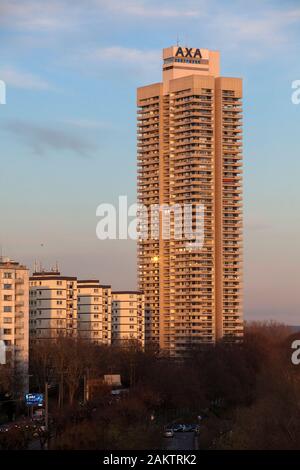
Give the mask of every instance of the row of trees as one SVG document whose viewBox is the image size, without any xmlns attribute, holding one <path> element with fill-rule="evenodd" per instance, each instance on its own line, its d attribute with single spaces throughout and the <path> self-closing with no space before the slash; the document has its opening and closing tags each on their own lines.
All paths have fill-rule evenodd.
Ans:
<svg viewBox="0 0 300 470">
<path fill-rule="evenodd" d="M 246 407 L 239 404 L 232 410 L 230 431 L 223 434 L 215 440 L 214 446 L 223 449 L 265 449 L 269 450 L 284 449 L 300 449 L 300 402 L 299 398 L 300 382 L 300 366 L 292 365 L 291 356 L 293 351 L 291 347 L 294 340 L 300 338 L 300 333 L 293 333 L 288 326 L 272 323 L 253 323 L 247 326 L 246 330 L 245 343 L 252 345 L 259 358 L 258 368 L 255 377 L 251 400 Z"/>
<path fill-rule="evenodd" d="M 156 448 L 160 446 L 163 426 L 175 420 L 194 422 L 199 414 L 204 416 L 199 439 L 200 448 L 252 449 L 300 448 L 300 402 L 297 397 L 300 376 L 297 367 L 291 364 L 291 343 L 294 338 L 288 326 L 272 323 L 253 323 L 246 325 L 243 343 L 233 344 L 220 342 L 215 346 L 194 349 L 185 361 L 176 361 L 161 357 L 154 348 L 144 352 L 133 342 L 122 348 L 95 345 L 70 338 L 62 338 L 54 343 L 39 342 L 32 347 L 30 369 L 32 390 L 43 392 L 47 382 L 51 387 L 49 392 L 50 424 L 52 434 L 51 447 L 69 449 L 125 449 Z M 113 398 L 108 387 L 99 388 L 92 401 L 84 403 L 84 383 L 89 379 L 101 377 L 105 374 L 121 374 L 123 386 L 130 391 L 118 400 Z"/>
</svg>

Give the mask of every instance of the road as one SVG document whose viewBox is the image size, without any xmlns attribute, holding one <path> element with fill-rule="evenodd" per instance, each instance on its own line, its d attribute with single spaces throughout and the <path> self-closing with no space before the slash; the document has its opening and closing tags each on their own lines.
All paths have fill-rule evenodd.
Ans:
<svg viewBox="0 0 300 470">
<path fill-rule="evenodd" d="M 178 433 L 174 433 L 174 437 L 172 438 L 164 438 L 164 448 L 167 450 L 194 450 L 195 448 L 195 436 L 194 432 L 176 432 Z"/>
</svg>

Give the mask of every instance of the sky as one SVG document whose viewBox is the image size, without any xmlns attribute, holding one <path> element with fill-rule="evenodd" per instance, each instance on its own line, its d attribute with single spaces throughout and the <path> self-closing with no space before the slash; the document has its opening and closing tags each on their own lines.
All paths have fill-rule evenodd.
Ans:
<svg viewBox="0 0 300 470">
<path fill-rule="evenodd" d="M 245 318 L 255 320 L 272 319 L 300 325 L 299 297 L 300 277 L 299 161 L 300 107 L 292 103 L 292 82 L 300 79 L 300 1 L 255 0 L 249 1 L 203 0 L 0 0 L 0 79 L 6 82 L 6 105 L 0 105 L 0 242 L 3 254 L 25 263 L 32 269 L 34 260 L 40 260 L 47 268 L 58 262 L 62 273 L 100 279 L 105 284 L 111 283 L 114 289 L 136 288 L 136 247 L 134 241 L 99 241 L 96 236 L 96 207 L 103 202 L 116 203 L 119 195 L 128 195 L 129 202 L 134 202 L 136 195 L 136 87 L 161 80 L 161 49 L 178 43 L 184 46 L 221 50 L 221 75 L 242 77 L 244 81 L 244 135 L 245 269 L 244 282 Z"/>
</svg>

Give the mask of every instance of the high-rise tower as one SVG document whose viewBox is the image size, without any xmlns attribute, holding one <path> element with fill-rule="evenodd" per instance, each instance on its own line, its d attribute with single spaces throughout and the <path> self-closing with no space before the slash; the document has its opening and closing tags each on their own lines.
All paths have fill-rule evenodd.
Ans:
<svg viewBox="0 0 300 470">
<path fill-rule="evenodd" d="M 162 228 L 162 212 L 156 221 L 160 226 L 157 238 L 153 236 L 155 221 L 153 216 L 148 238 L 139 240 L 138 247 L 138 267 L 139 287 L 145 294 L 146 322 L 146 342 L 153 341 L 159 344 L 160 348 L 172 356 L 180 356 L 185 350 L 198 343 L 212 343 L 223 337 L 229 340 L 240 338 L 243 334 L 242 317 L 242 124 L 242 79 L 219 77 L 219 52 L 202 49 L 188 48 L 176 46 L 163 49 L 163 81 L 139 88 L 137 92 L 138 118 L 138 202 L 146 206 L 150 215 L 150 205 L 170 206 L 170 237 L 165 237 Z M 186 238 L 178 239 L 175 235 L 177 222 L 171 207 L 186 205 L 202 205 L 204 209 L 204 242 L 201 248 L 188 248 Z M 193 230 L 196 225 L 196 212 L 192 210 Z"/>
</svg>

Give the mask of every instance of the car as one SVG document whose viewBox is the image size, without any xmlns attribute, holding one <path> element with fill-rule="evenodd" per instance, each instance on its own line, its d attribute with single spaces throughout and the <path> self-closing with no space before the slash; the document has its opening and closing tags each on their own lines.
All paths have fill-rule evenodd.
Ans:
<svg viewBox="0 0 300 470">
<path fill-rule="evenodd" d="M 173 429 L 169 428 L 166 428 L 164 432 L 164 437 L 169 438 L 170 438 L 174 437 L 174 433 Z"/>
<path fill-rule="evenodd" d="M 183 425 L 184 427 L 183 432 L 194 432 L 194 426 L 191 424 L 187 424 Z"/>
<path fill-rule="evenodd" d="M 173 431 L 176 432 L 185 432 L 185 425 L 183 424 L 174 424 L 172 427 Z"/>
<path fill-rule="evenodd" d="M 191 424 L 190 426 L 189 424 L 189 429 L 190 431 L 195 433 L 198 434 L 200 430 L 200 426 L 197 424 Z"/>
</svg>

